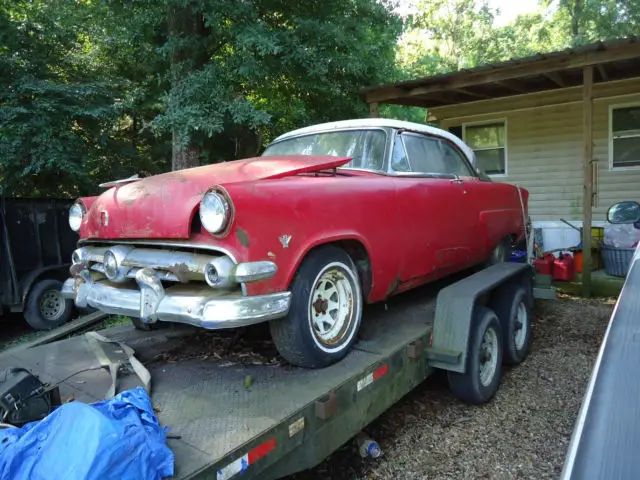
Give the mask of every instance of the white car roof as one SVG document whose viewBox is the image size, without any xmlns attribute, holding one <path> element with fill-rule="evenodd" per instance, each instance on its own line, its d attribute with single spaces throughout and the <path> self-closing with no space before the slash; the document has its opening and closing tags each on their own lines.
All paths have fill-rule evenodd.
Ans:
<svg viewBox="0 0 640 480">
<path fill-rule="evenodd" d="M 422 133 L 435 135 L 443 137 L 449 140 L 458 146 L 467 156 L 475 166 L 475 155 L 472 149 L 456 136 L 444 130 L 427 125 L 412 122 L 381 118 L 364 118 L 323 123 L 297 129 L 281 135 L 274 140 L 274 142 L 297 136 L 341 129 L 363 127 L 384 127 L 417 131 Z"/>
</svg>

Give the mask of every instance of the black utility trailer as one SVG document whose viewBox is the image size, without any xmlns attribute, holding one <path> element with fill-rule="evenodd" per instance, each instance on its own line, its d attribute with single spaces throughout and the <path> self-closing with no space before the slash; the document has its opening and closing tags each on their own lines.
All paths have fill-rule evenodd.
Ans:
<svg viewBox="0 0 640 480">
<path fill-rule="evenodd" d="M 230 364 L 226 361 L 187 357 L 177 361 L 158 361 L 159 354 L 176 351 L 176 347 L 189 348 L 194 342 L 188 337 L 198 331 L 192 327 L 176 325 L 144 333 L 125 325 L 101 331 L 102 336 L 128 344 L 150 371 L 152 399 L 161 423 L 170 427 L 169 445 L 175 455 L 176 478 L 214 478 L 221 480 L 241 478 L 274 479 L 314 467 L 438 369 L 447 370 L 453 391 L 463 401 L 479 404 L 489 401 L 499 386 L 502 362 L 517 364 L 527 356 L 530 341 L 533 271 L 527 264 L 501 263 L 461 278 L 447 280 L 400 295 L 386 304 L 370 306 L 365 312 L 359 339 L 352 352 L 343 360 L 327 368 L 312 370 L 283 365 Z M 47 382 L 58 382 L 75 372 L 100 365 L 83 335 L 26 350 L 10 352 L 0 357 L 0 369 L 12 365 L 27 368 Z M 111 382 L 108 370 L 95 370 L 81 373 L 61 384 L 61 396 L 89 402 L 102 400 Z M 135 374 L 120 378 L 119 391 L 140 384 Z M 122 360 L 122 349 L 104 347 L 111 362 Z M 481 375 L 486 364 L 495 367 L 487 379 Z M 492 331 L 494 342 L 488 347 Z"/>
<path fill-rule="evenodd" d="M 59 326 L 70 319 L 74 308 L 73 301 L 64 299 L 60 293 L 62 282 L 67 278 L 72 253 L 78 240 L 77 234 L 71 230 L 68 224 L 68 211 L 73 202 L 69 200 L 48 199 L 0 198 L 0 317 L 4 309 L 13 312 L 24 312 L 25 319 L 33 328 L 46 330 Z"/>
</svg>

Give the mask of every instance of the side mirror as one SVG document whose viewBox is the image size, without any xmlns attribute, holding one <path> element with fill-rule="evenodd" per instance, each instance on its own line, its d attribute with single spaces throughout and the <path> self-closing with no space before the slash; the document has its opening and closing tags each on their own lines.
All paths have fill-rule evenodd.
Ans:
<svg viewBox="0 0 640 480">
<path fill-rule="evenodd" d="M 613 224 L 632 224 L 640 222 L 640 204 L 634 201 L 624 201 L 612 205 L 607 212 L 607 221 Z"/>
</svg>

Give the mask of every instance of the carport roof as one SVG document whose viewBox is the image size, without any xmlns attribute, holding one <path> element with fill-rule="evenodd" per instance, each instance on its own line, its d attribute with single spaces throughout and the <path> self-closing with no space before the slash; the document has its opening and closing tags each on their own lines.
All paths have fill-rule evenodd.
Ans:
<svg viewBox="0 0 640 480">
<path fill-rule="evenodd" d="M 362 93 L 368 103 L 393 104 L 427 107 L 437 107 L 476 101 L 578 86 L 582 85 L 584 66 L 594 66 L 593 82 L 598 83 L 631 78 L 640 76 L 640 37 L 632 36 L 613 40 L 599 42 L 555 52 L 535 55 L 419 79 L 378 86 L 363 88 Z"/>
</svg>

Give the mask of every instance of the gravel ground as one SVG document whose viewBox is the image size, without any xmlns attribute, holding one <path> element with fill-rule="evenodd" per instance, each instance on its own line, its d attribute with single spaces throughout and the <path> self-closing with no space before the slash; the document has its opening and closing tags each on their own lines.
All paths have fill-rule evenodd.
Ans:
<svg viewBox="0 0 640 480">
<path fill-rule="evenodd" d="M 615 300 L 586 300 L 564 297 L 556 301 L 538 301 L 534 310 L 534 338 L 531 354 L 521 366 L 504 371 L 501 387 L 493 401 L 482 407 L 464 405 L 455 399 L 447 389 L 446 376 L 441 374 L 426 382 L 385 413 L 365 431 L 380 444 L 384 452 L 383 458 L 361 460 L 352 441 L 313 470 L 292 476 L 290 480 L 355 479 L 540 479 L 559 477 L 574 424 L 599 346 L 614 306 Z"/>
</svg>

